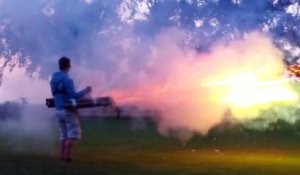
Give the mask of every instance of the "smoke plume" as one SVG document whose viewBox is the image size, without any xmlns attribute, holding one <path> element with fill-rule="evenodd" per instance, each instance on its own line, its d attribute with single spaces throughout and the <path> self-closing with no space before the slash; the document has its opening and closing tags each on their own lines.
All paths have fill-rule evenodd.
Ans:
<svg viewBox="0 0 300 175">
<path fill-rule="evenodd" d="M 57 138 L 57 127 L 55 124 L 52 112 L 48 110 L 43 106 L 37 105 L 32 105 L 26 104 L 19 102 L 6 102 L 0 105 L 1 114 L 0 123 L 0 136 L 2 145 L 1 149 L 8 149 L 15 152 L 21 153 L 44 154 L 48 154 L 52 155 L 57 154 L 56 148 Z"/>
<path fill-rule="evenodd" d="M 157 36 L 152 43 L 148 43 L 141 49 L 135 49 L 132 57 L 143 56 L 144 68 L 136 73 L 128 62 L 118 69 L 118 72 L 123 72 L 124 76 L 117 81 L 120 83 L 126 85 L 127 81 L 131 82 L 129 86 L 120 87 L 119 89 L 106 91 L 113 96 L 119 104 L 133 104 L 145 109 L 155 109 L 159 111 L 160 115 L 158 119 L 160 133 L 167 134 L 174 129 L 185 130 L 205 134 L 213 127 L 222 122 L 225 113 L 229 108 L 235 117 L 241 121 L 252 119 L 258 117 L 261 111 L 270 108 L 274 102 L 296 102 L 298 97 L 284 77 L 285 68 L 281 52 L 274 46 L 271 39 L 265 34 L 254 32 L 249 34 L 243 39 L 225 43 L 220 42 L 213 47 L 208 53 L 200 54 L 192 49 L 183 46 L 185 32 L 177 29 L 170 29 Z M 239 76 L 238 80 L 227 86 L 207 86 L 207 82 L 215 80 L 224 80 L 232 76 Z M 267 83 L 277 83 L 266 89 L 260 92 L 252 80 L 254 74 L 256 78 Z M 251 97 L 248 94 L 261 96 L 261 93 L 271 94 L 258 102 L 251 101 L 247 103 Z M 97 90 L 102 89 L 105 84 L 97 84 L 96 77 L 90 77 L 96 90 L 94 95 L 103 94 L 100 90 L 99 94 Z M 237 93 L 239 101 L 223 101 L 233 91 Z M 283 93 L 284 99 L 270 99 L 270 96 L 281 96 L 276 92 Z M 139 43 L 137 48 L 141 48 L 143 44 Z M 273 87 L 278 85 L 278 89 Z M 250 87 L 245 90 L 245 86 Z"/>
</svg>

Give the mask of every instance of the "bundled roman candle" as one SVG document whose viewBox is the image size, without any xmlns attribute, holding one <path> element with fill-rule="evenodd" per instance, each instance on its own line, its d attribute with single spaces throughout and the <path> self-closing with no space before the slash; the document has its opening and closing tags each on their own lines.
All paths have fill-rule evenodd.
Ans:
<svg viewBox="0 0 300 175">
<path fill-rule="evenodd" d="M 99 97 L 99 98 L 81 99 L 75 100 L 77 99 L 71 99 L 66 101 L 65 104 L 65 108 L 69 109 L 72 108 L 88 108 L 101 106 L 106 107 L 110 106 L 114 106 L 114 102 L 112 98 L 110 97 Z M 51 108 L 55 107 L 55 103 L 53 98 L 49 98 L 47 99 L 46 100 L 46 105 L 49 107 L 47 108 Z"/>
</svg>

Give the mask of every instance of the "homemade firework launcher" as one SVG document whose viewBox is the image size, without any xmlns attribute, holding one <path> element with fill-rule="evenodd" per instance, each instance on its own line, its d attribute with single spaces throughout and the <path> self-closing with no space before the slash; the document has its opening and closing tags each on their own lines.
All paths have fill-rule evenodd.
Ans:
<svg viewBox="0 0 300 175">
<path fill-rule="evenodd" d="M 116 117 L 119 118 L 120 116 L 121 111 L 119 107 L 115 104 L 114 100 L 110 97 L 99 97 L 97 98 L 79 99 L 72 99 L 65 101 L 65 105 L 64 103 L 66 109 L 76 109 L 85 108 L 102 107 L 106 107 L 114 109 L 116 112 Z M 53 98 L 47 98 L 46 101 L 46 106 L 49 108 L 54 108 L 55 106 L 55 102 Z"/>
<path fill-rule="evenodd" d="M 116 107 L 116 106 L 112 98 L 110 97 L 98 97 L 98 98 L 80 99 L 72 99 L 65 101 L 65 108 L 69 109 L 74 108 L 84 108 L 101 107 Z M 48 108 L 51 108 L 55 107 L 55 102 L 53 98 L 50 98 L 46 99 L 46 104 Z"/>
</svg>

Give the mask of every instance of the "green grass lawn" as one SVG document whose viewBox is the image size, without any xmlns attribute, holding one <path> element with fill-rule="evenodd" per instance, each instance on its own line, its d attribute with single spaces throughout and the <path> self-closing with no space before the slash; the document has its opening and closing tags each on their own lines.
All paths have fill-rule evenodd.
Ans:
<svg viewBox="0 0 300 175">
<path fill-rule="evenodd" d="M 196 136 L 184 144 L 172 137 L 164 137 L 158 134 L 153 123 L 148 122 L 143 129 L 135 130 L 132 129 L 130 120 L 102 119 L 87 119 L 82 122 L 84 137 L 76 146 L 74 161 L 68 163 L 59 161 L 55 154 L 57 147 L 53 147 L 57 141 L 51 145 L 40 143 L 37 145 L 32 144 L 33 140 L 28 139 L 19 143 L 31 147 L 38 147 L 38 150 L 45 149 L 45 152 L 34 153 L 33 148 L 27 148 L 31 151 L 27 151 L 18 152 L 10 150 L 3 139 L 0 148 L 0 175 L 64 175 L 68 174 L 83 175 L 154 175 L 152 174 L 171 175 L 189 174 L 196 175 L 214 175 L 218 174 L 223 175 L 258 175 L 262 174 L 275 175 L 283 175 L 300 174 L 300 143 L 296 134 L 290 130 L 278 132 L 256 132 L 252 131 L 242 132 L 219 132 L 212 133 L 205 137 L 200 136 Z"/>
</svg>

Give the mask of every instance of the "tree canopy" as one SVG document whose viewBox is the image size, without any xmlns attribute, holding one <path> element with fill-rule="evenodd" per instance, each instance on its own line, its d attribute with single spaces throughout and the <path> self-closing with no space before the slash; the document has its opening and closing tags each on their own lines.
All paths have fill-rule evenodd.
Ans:
<svg viewBox="0 0 300 175">
<path fill-rule="evenodd" d="M 47 1 L 37 0 L 33 1 L 7 0 L 1 0 L 0 5 L 0 56 L 1 60 L 0 75 L 4 68 L 11 68 L 30 64 L 29 72 L 44 64 L 49 64 L 58 55 L 63 54 L 73 56 L 79 59 L 88 59 L 87 54 L 96 42 L 100 47 L 110 42 L 112 35 L 122 35 L 129 30 L 142 40 L 151 38 L 165 28 L 176 27 L 186 30 L 193 36 L 190 45 L 199 52 L 209 51 L 211 45 L 220 40 L 227 41 L 242 38 L 250 31 L 259 31 L 267 33 L 272 37 L 274 42 L 285 54 L 286 62 L 291 63 L 298 60 L 300 51 L 300 20 L 300 4 L 295 0 L 114 0 L 108 1 L 92 0 L 77 0 L 67 1 L 55 0 Z M 45 74 L 49 73 L 48 69 L 43 69 Z"/>
</svg>

